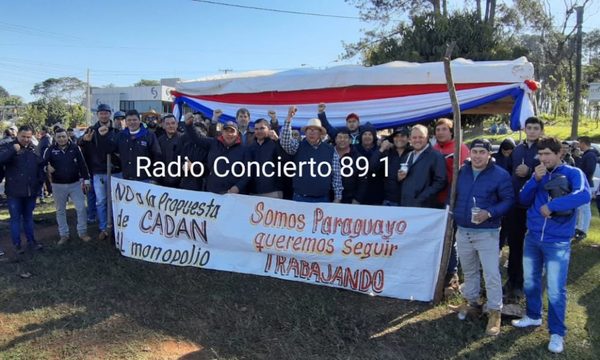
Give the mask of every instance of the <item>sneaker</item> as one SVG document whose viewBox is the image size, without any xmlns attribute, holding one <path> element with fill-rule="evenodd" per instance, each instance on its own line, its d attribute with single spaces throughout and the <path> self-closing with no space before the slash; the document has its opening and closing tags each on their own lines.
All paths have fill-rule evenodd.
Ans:
<svg viewBox="0 0 600 360">
<path fill-rule="evenodd" d="M 577 228 L 572 242 L 576 243 L 580 242 L 586 238 L 587 237 L 586 233 L 578 229 Z"/>
<path fill-rule="evenodd" d="M 562 353 L 564 350 L 564 340 L 562 336 L 556 334 L 552 334 L 550 337 L 550 341 L 548 345 L 548 349 L 550 352 L 557 353 Z"/>
<path fill-rule="evenodd" d="M 501 314 L 499 310 L 490 310 L 489 312 L 489 316 L 487 325 L 486 330 L 486 335 L 492 336 L 496 336 L 499 335 L 501 326 Z"/>
<path fill-rule="evenodd" d="M 98 238 L 100 240 L 105 240 L 108 236 L 108 234 L 106 230 L 104 230 L 99 233 Z"/>
<path fill-rule="evenodd" d="M 33 249 L 37 251 L 43 251 L 44 247 L 43 244 L 39 243 L 35 243 L 37 244 L 34 244 Z"/>
<path fill-rule="evenodd" d="M 57 245 L 59 245 L 59 246 L 64 244 L 69 240 L 69 236 L 61 236 L 58 242 L 57 241 Z"/>
<path fill-rule="evenodd" d="M 92 224 L 96 223 L 96 219 L 88 219 L 87 222 L 87 224 L 91 225 Z"/>
<path fill-rule="evenodd" d="M 532 319 L 527 316 L 522 317 L 524 318 L 512 320 L 512 325 L 516 327 L 522 328 L 532 326 L 540 326 L 542 323 L 542 319 Z"/>
<path fill-rule="evenodd" d="M 88 242 L 92 239 L 91 238 L 89 235 L 85 234 L 82 234 L 78 236 L 80 237 L 79 238 L 84 242 Z"/>
<path fill-rule="evenodd" d="M 0 250 L 0 257 L 5 255 L 5 252 L 2 250 Z"/>
</svg>

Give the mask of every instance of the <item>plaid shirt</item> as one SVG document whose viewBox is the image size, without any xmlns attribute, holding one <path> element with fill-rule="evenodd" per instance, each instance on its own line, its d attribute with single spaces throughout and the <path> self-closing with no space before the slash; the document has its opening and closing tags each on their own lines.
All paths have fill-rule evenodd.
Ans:
<svg viewBox="0 0 600 360">
<path fill-rule="evenodd" d="M 280 143 L 285 152 L 291 155 L 296 154 L 300 144 L 298 140 L 292 137 L 291 121 L 285 120 L 281 133 Z M 332 176 L 332 188 L 334 192 L 336 200 L 341 200 L 342 196 L 343 188 L 341 174 L 341 168 L 340 157 L 334 149 L 333 153 L 332 166 L 333 171 Z M 316 146 L 320 145 L 320 143 Z"/>
</svg>

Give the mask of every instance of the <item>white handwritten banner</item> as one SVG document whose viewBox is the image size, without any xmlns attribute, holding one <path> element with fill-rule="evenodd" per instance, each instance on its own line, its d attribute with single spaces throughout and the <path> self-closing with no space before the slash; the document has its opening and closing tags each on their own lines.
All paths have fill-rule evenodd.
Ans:
<svg viewBox="0 0 600 360">
<path fill-rule="evenodd" d="M 152 262 L 252 274 L 347 289 L 373 295 L 424 301 L 432 300 L 440 265 L 447 214 L 446 210 L 320 203 L 316 204 L 232 194 L 224 195 L 168 188 L 144 183 L 112 178 L 112 192 L 116 245 L 124 256 Z"/>
</svg>

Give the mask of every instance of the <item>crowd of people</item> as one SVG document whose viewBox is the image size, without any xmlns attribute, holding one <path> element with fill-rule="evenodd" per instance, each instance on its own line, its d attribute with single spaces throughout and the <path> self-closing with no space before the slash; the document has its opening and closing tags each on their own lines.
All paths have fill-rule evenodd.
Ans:
<svg viewBox="0 0 600 360">
<path fill-rule="evenodd" d="M 41 129 L 37 143 L 31 126 L 9 127 L 0 143 L 0 180 L 4 178 L 10 216 L 11 238 L 16 254 L 22 254 L 21 227 L 31 249 L 40 251 L 44 247 L 34 237 L 33 213 L 38 197 L 54 196 L 58 229 L 57 245 L 63 245 L 71 239 L 66 214 L 67 201 L 73 201 L 77 215 L 77 235 L 84 242 L 92 241 L 86 226 L 97 221 L 100 241 L 110 238 L 108 222 L 108 173 L 129 180 L 157 183 L 163 186 L 221 194 L 234 193 L 300 201 L 411 207 L 443 208 L 447 205 L 453 173 L 454 141 L 453 122 L 445 118 L 437 119 L 431 129 L 423 125 L 396 128 L 383 138 L 370 123 L 361 124 L 359 114 L 347 115 L 345 127 L 335 128 L 328 122 L 325 103 L 318 106 L 315 117 L 304 124 L 293 123 L 297 108 L 291 105 L 282 124 L 274 111 L 269 111 L 269 119 L 251 120 L 251 113 L 245 108 L 238 109 L 235 121 L 221 121 L 222 111 L 215 110 L 209 119 L 200 112 L 189 113 L 181 123 L 171 113 L 145 124 L 136 110 L 113 113 L 108 105 L 102 104 L 97 107 L 97 122 L 77 139 L 70 128 Z M 549 308 L 550 351 L 562 352 L 565 333 L 566 286 L 571 240 L 585 239 L 591 220 L 591 184 L 598 157 L 588 137 L 579 137 L 577 150 L 555 138 L 543 137 L 543 122 L 534 116 L 525 121 L 526 140 L 518 145 L 510 138 L 503 141 L 497 153 L 493 153 L 491 143 L 483 138 L 461 145 L 454 209 L 455 237 L 445 281 L 448 287 L 459 289 L 459 262 L 464 278 L 462 293 L 466 301 L 457 312 L 460 320 L 481 311 L 480 269 L 483 273 L 488 317 L 487 335 L 497 335 L 500 331 L 501 310 L 505 299 L 527 299 L 526 317 L 512 322 L 516 327 L 541 326 L 542 272 L 546 272 Z M 148 159 L 151 164 L 175 162 L 182 159 L 183 175 L 154 176 L 139 169 L 140 158 Z M 503 286 L 500 273 L 499 252 L 505 244 L 509 247 L 508 278 Z M 256 164 L 258 169 L 270 169 L 269 173 L 236 173 L 235 164 Z M 311 162 L 317 164 L 319 173 L 296 171 Z M 199 174 L 193 171 L 197 165 L 208 170 Z M 272 169 L 296 169 L 282 174 Z"/>
</svg>

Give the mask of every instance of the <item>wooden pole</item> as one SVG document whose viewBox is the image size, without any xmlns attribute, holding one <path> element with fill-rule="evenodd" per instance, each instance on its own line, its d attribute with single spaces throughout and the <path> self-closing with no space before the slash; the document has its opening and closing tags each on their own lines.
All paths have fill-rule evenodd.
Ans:
<svg viewBox="0 0 600 360">
<path fill-rule="evenodd" d="M 440 265 L 434 298 L 434 304 L 439 304 L 443 298 L 444 282 L 446 275 L 454 234 L 453 212 L 455 201 L 456 186 L 460 163 L 460 150 L 462 143 L 461 114 L 455 87 L 452 75 L 450 62 L 453 49 L 456 43 L 452 42 L 447 47 L 443 60 L 445 73 L 448 89 L 453 111 L 454 144 L 455 144 L 453 160 L 453 174 L 449 199 L 449 205 L 450 211 L 447 222 L 443 249 L 442 260 Z"/>
<path fill-rule="evenodd" d="M 112 208 L 112 194 L 111 177 L 112 173 L 111 164 L 111 154 L 107 154 L 107 185 L 106 183 L 107 189 L 106 193 L 107 201 L 107 226 L 106 230 L 108 234 L 108 240 L 112 239 L 113 230 L 112 232 L 113 225 Z"/>
</svg>

